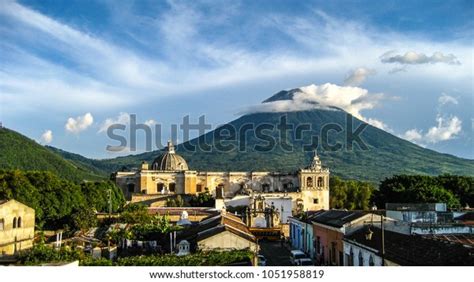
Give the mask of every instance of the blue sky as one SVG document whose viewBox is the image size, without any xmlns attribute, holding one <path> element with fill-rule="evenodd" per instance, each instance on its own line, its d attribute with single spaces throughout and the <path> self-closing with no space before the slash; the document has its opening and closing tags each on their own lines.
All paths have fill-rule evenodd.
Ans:
<svg viewBox="0 0 474 282">
<path fill-rule="evenodd" d="M 474 158 L 473 135 L 473 10 L 473 1 L 17 1 L 2 0 L 0 6 L 0 118 L 5 126 L 16 130 L 40 142 L 95 158 L 114 157 L 118 154 L 107 152 L 104 147 L 111 142 L 102 129 L 113 121 L 127 122 L 127 114 L 136 113 L 139 122 L 163 124 L 165 141 L 171 123 L 179 123 L 186 114 L 195 122 L 202 114 L 214 126 L 237 118 L 241 113 L 257 109 L 260 102 L 278 91 L 312 85 L 306 94 L 321 102 L 339 106 L 359 117 L 394 134 L 429 148 L 467 158 Z M 293 108 L 302 106 L 295 101 Z"/>
</svg>

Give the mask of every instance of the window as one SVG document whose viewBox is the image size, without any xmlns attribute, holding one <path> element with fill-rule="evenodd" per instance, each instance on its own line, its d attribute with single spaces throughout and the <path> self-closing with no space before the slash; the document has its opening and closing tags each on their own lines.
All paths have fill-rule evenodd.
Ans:
<svg viewBox="0 0 474 282">
<path fill-rule="evenodd" d="M 22 218 L 20 217 L 18 217 L 17 223 L 17 227 L 20 228 L 22 227 Z"/>
<path fill-rule="evenodd" d="M 307 185 L 305 186 L 309 187 L 313 187 L 313 178 L 312 177 L 308 177 L 306 183 Z"/>
<path fill-rule="evenodd" d="M 318 255 L 321 251 L 320 242 L 320 238 L 318 235 L 316 238 L 316 245 L 315 243 L 316 247 L 316 251 Z"/>
<path fill-rule="evenodd" d="M 369 260 L 369 266 L 374 266 L 375 264 L 374 265 L 374 260 L 372 255 L 370 255 Z"/>
<path fill-rule="evenodd" d="M 223 184 L 219 184 L 216 188 L 216 199 L 223 199 L 224 195 L 224 186 Z"/>
<path fill-rule="evenodd" d="M 13 229 L 17 228 L 17 219 L 16 216 L 13 220 Z"/>
<path fill-rule="evenodd" d="M 133 193 L 134 191 L 134 184 L 131 183 L 127 185 L 128 191 L 129 193 Z"/>
<path fill-rule="evenodd" d="M 324 265 L 326 262 L 325 251 L 324 247 L 321 248 L 321 252 L 322 264 Z"/>
<path fill-rule="evenodd" d="M 334 265 L 336 262 L 336 242 L 331 242 L 331 251 L 330 253 L 331 261 Z"/>
<path fill-rule="evenodd" d="M 202 192 L 202 185 L 201 184 L 197 184 L 196 187 L 196 191 L 199 192 L 197 193 Z"/>
<path fill-rule="evenodd" d="M 262 188 L 264 192 L 268 192 L 270 188 L 270 185 L 266 183 L 264 184 L 262 184 Z"/>
<path fill-rule="evenodd" d="M 359 262 L 359 266 L 363 266 L 364 264 L 363 256 L 361 251 L 359 251 L 359 255 L 358 258 Z"/>
<path fill-rule="evenodd" d="M 170 183 L 169 186 L 169 191 L 171 192 L 175 192 L 175 183 Z"/>
<path fill-rule="evenodd" d="M 313 204 L 319 204 L 319 199 L 317 198 L 313 198 Z"/>
<path fill-rule="evenodd" d="M 163 192 L 164 184 L 163 183 L 157 183 L 157 193 L 161 193 L 162 190 Z"/>
<path fill-rule="evenodd" d="M 4 230 L 4 220 L 2 217 L 0 220 L 0 231 Z"/>
<path fill-rule="evenodd" d="M 322 177 L 318 177 L 317 183 L 317 187 L 323 187 L 324 186 L 324 182 Z"/>
</svg>

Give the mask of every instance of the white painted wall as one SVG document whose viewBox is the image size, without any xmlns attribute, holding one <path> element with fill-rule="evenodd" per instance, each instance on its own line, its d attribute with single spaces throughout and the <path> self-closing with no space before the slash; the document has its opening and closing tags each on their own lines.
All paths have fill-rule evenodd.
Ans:
<svg viewBox="0 0 474 282">
<path fill-rule="evenodd" d="M 382 265 L 382 261 L 381 257 L 380 257 L 373 252 L 370 251 L 366 249 L 346 241 L 343 241 L 344 255 L 344 265 L 347 266 L 349 265 L 348 257 L 350 256 L 351 248 L 354 256 L 354 266 L 359 266 L 359 255 L 361 252 L 363 261 L 363 266 L 369 266 L 370 257 L 372 257 L 374 262 L 374 266 L 380 266 Z"/>
</svg>

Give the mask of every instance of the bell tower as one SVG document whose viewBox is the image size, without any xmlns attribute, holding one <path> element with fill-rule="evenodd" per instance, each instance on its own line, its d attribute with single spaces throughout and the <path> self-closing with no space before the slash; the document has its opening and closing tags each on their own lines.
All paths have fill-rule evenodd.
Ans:
<svg viewBox="0 0 474 282">
<path fill-rule="evenodd" d="M 302 195 L 304 203 L 304 208 L 309 210 L 324 209 L 329 209 L 329 175 L 330 173 L 328 168 L 324 168 L 320 159 L 316 151 L 314 151 L 312 160 L 310 164 L 306 168 L 299 170 L 299 176 L 300 188 Z"/>
<path fill-rule="evenodd" d="M 301 190 L 329 190 L 329 169 L 323 168 L 322 163 L 316 151 L 314 151 L 312 160 L 310 165 L 300 171 L 300 186 Z"/>
</svg>

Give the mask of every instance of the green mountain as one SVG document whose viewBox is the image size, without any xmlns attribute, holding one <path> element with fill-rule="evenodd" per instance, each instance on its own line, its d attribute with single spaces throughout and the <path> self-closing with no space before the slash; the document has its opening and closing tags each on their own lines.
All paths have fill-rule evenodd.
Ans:
<svg viewBox="0 0 474 282">
<path fill-rule="evenodd" d="M 61 156 L 61 157 L 77 166 L 81 167 L 86 169 L 94 174 L 107 176 L 116 170 L 116 165 L 108 165 L 103 161 L 105 160 L 91 159 L 83 156 L 79 154 L 73 153 L 51 146 L 44 146 L 48 149 L 54 153 Z"/>
<path fill-rule="evenodd" d="M 419 146 L 358 120 L 342 110 L 333 107 L 302 111 L 279 113 L 255 113 L 245 115 L 215 130 L 177 146 L 176 151 L 186 159 L 190 169 L 204 171 L 276 171 L 291 172 L 307 165 L 313 156 L 312 147 L 316 147 L 324 166 L 329 167 L 332 174 L 344 178 L 376 182 L 395 174 L 418 174 L 431 175 L 450 174 L 474 176 L 474 161 L 436 152 Z M 49 170 L 69 179 L 78 180 L 106 177 L 114 171 L 138 167 L 142 161 L 152 162 L 162 151 L 156 151 L 104 160 L 93 160 L 52 147 L 44 147 L 29 139 L 13 131 L 6 129 L 0 129 L 0 168 L 15 168 L 29 170 Z M 296 90 L 282 91 L 267 99 L 264 103 L 281 100 L 291 100 Z M 292 129 L 282 136 L 277 128 L 283 118 Z M 363 130 L 359 133 L 360 142 L 352 142 L 346 137 L 362 126 Z M 235 147 L 230 151 L 219 150 L 222 145 Z M 274 141 L 273 148 L 264 147 Z M 332 148 L 336 144 L 340 144 L 342 148 Z M 291 146 L 291 150 L 285 149 L 285 144 Z M 207 146 L 194 146 L 198 144 L 207 144 Z M 305 147 L 313 142 L 313 146 Z M 228 130 L 234 128 L 234 133 Z M 323 138 L 326 132 L 327 138 Z"/>
<path fill-rule="evenodd" d="M 82 163 L 65 160 L 61 155 L 50 149 L 41 145 L 34 141 L 12 130 L 5 128 L 0 128 L 0 169 L 11 169 L 32 170 L 51 171 L 66 179 L 78 182 L 84 180 L 97 180 L 106 178 L 107 174 L 100 170 Z"/>
<path fill-rule="evenodd" d="M 308 164 L 314 152 L 309 149 L 304 150 L 304 146 L 311 143 L 313 137 L 319 140 L 318 152 L 325 166 L 329 167 L 333 174 L 349 179 L 356 179 L 376 182 L 395 174 L 414 174 L 437 175 L 446 173 L 460 175 L 474 175 L 474 160 L 465 159 L 427 149 L 400 138 L 380 129 L 367 124 L 336 108 L 280 113 L 257 113 L 244 115 L 220 128 L 232 127 L 238 130 L 232 133 L 223 130 L 221 135 L 227 134 L 227 138 L 215 136 L 216 130 L 185 143 L 179 145 L 176 150 L 188 161 L 190 169 L 205 171 L 294 171 Z M 303 132 L 300 139 L 296 130 L 289 131 L 282 139 L 278 130 L 274 129 L 263 131 L 267 136 L 271 136 L 275 142 L 274 148 L 268 151 L 259 150 L 255 146 L 268 144 L 268 141 L 258 138 L 255 130 L 246 131 L 244 142 L 238 142 L 243 136 L 239 130 L 245 126 L 253 126 L 254 129 L 262 125 L 276 127 L 282 118 L 286 118 L 288 124 L 294 127 L 310 126 L 310 130 Z M 100 161 L 105 165 L 119 169 L 123 167 L 136 167 L 144 160 L 150 162 L 162 152 L 154 151 L 146 153 Z M 289 100 L 297 90 L 280 92 L 268 99 L 263 103 L 280 100 Z M 360 126 L 366 126 L 359 136 L 365 145 L 359 146 L 357 142 L 351 142 L 347 138 L 348 132 L 355 132 Z M 225 152 L 216 149 L 218 144 L 233 145 L 235 149 Z M 326 145 L 342 144 L 342 149 L 332 149 L 322 145 L 322 139 L 327 139 Z M 189 148 L 199 143 L 211 145 L 208 149 L 202 146 L 195 149 Z M 284 150 L 282 144 L 289 144 L 293 147 L 291 151 Z M 333 128 L 328 131 L 327 138 L 320 138 L 328 127 Z M 245 150 L 238 152 L 239 145 L 245 143 Z M 348 127 L 348 120 L 353 122 L 352 129 Z M 347 148 L 353 143 L 352 149 Z"/>
</svg>

